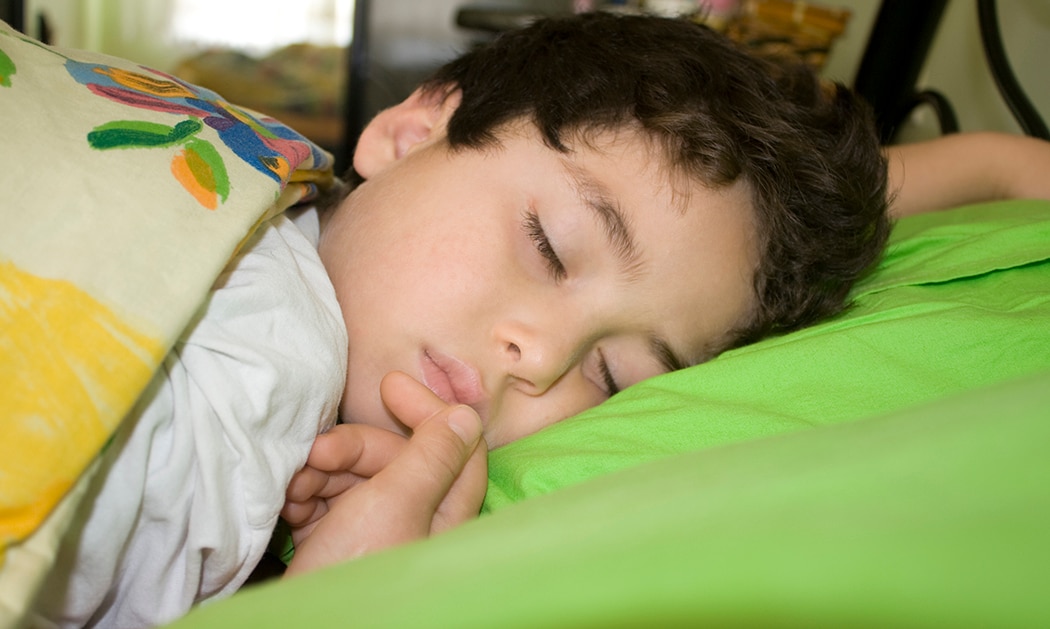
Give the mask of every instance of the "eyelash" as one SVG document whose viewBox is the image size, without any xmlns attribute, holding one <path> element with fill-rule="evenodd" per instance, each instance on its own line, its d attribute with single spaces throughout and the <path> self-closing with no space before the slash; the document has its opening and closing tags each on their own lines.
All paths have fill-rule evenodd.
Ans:
<svg viewBox="0 0 1050 629">
<path fill-rule="evenodd" d="M 599 368 L 607 389 L 607 392 L 610 397 L 620 392 L 620 389 L 612 375 L 607 362 L 603 354 L 599 350 L 598 354 L 599 358 Z"/>
<path fill-rule="evenodd" d="M 567 271 L 551 244 L 541 223 L 538 216 L 535 212 L 530 211 L 525 213 L 523 220 L 523 227 L 526 233 L 533 242 L 536 249 L 545 260 L 551 277 L 556 281 L 561 281 L 567 277 Z"/>
</svg>

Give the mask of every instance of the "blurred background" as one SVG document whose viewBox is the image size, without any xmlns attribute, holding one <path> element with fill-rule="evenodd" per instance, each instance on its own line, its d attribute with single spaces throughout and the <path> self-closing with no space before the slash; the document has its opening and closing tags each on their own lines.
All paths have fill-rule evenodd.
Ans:
<svg viewBox="0 0 1050 629">
<path fill-rule="evenodd" d="M 907 0 L 828 0 L 818 3 L 783 0 L 641 0 L 618 2 L 574 0 L 489 0 L 475 4 L 460 0 L 298 0 L 294 3 L 279 0 L 0 0 L 0 18 L 20 24 L 26 33 L 59 46 L 89 49 L 130 59 L 217 90 L 229 100 L 280 118 L 335 153 L 343 165 L 361 126 L 379 109 L 404 98 L 418 81 L 438 65 L 477 42 L 535 15 L 596 9 L 691 14 L 754 46 L 779 46 L 817 67 L 824 76 L 853 85 L 881 11 L 895 8 L 902 11 L 888 28 L 884 22 L 879 35 L 890 52 L 917 57 L 914 77 L 892 56 L 878 59 L 876 88 L 885 92 L 887 82 L 916 83 L 901 88 L 910 91 L 931 88 L 950 102 L 961 130 L 1022 130 L 998 91 L 984 56 L 976 2 L 969 0 L 934 2 Z M 1045 0 L 1012 0 L 998 4 L 998 27 L 1009 64 L 1037 111 L 1050 113 L 1050 82 L 1045 79 L 1045 66 L 1050 55 L 1050 3 Z M 908 141 L 940 134 L 940 122 L 932 107 L 918 106 L 895 126 L 888 141 Z"/>
</svg>

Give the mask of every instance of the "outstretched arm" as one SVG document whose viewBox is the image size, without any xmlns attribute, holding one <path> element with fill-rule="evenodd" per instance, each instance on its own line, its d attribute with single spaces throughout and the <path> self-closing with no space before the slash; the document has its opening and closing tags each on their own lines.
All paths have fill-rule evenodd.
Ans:
<svg viewBox="0 0 1050 629">
<path fill-rule="evenodd" d="M 990 132 L 954 134 L 923 142 L 887 147 L 886 152 L 889 162 L 889 190 L 891 197 L 890 214 L 897 218 L 914 214 L 945 209 L 969 203 L 1010 198 L 1050 198 L 1050 143 L 1024 136 Z"/>
</svg>

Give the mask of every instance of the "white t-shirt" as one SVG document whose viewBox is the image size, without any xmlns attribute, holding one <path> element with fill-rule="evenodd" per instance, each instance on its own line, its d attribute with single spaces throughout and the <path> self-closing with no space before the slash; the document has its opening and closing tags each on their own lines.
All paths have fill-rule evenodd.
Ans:
<svg viewBox="0 0 1050 629">
<path fill-rule="evenodd" d="M 233 593 L 246 580 L 268 545 L 291 475 L 303 465 L 315 435 L 333 425 L 345 383 L 347 336 L 334 290 L 318 256 L 316 212 L 310 211 L 292 220 L 282 214 L 261 228 L 216 281 L 210 297 L 167 357 L 137 405 L 103 454 L 102 466 L 80 508 L 79 525 L 66 534 L 55 567 L 43 588 L 34 625 L 138 627 L 165 623 L 182 615 L 196 602 Z"/>
</svg>

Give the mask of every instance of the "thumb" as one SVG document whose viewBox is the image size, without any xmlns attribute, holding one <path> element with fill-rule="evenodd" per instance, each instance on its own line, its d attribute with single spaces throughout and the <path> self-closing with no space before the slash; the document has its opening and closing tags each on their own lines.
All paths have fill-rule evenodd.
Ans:
<svg viewBox="0 0 1050 629">
<path fill-rule="evenodd" d="M 446 420 L 450 430 L 456 434 L 462 441 L 465 447 L 464 451 L 468 457 L 478 443 L 483 431 L 482 423 L 476 411 L 465 405 L 452 407 Z"/>
<path fill-rule="evenodd" d="M 438 533 L 477 517 L 485 497 L 488 486 L 487 465 L 487 445 L 482 438 L 453 485 L 435 513 L 431 528 L 431 534 Z"/>
<path fill-rule="evenodd" d="M 405 447 L 392 463 L 373 478 L 374 482 L 393 494 L 402 496 L 409 511 L 409 517 L 418 517 L 430 522 L 438 508 L 459 476 L 481 440 L 482 424 L 476 412 L 469 407 L 461 405 L 446 408 L 417 427 Z"/>
</svg>

